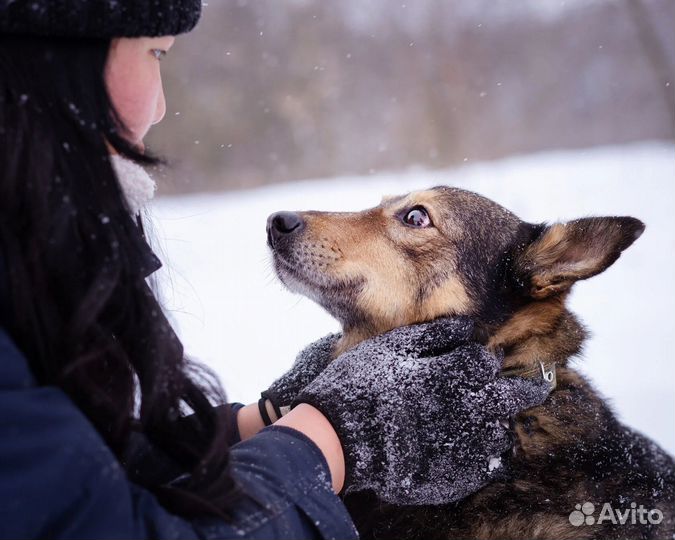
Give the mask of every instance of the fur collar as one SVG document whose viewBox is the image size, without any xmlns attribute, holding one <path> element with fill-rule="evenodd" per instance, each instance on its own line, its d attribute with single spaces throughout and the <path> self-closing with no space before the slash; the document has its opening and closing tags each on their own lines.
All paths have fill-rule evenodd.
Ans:
<svg viewBox="0 0 675 540">
<path fill-rule="evenodd" d="M 118 154 L 111 154 L 110 161 L 117 176 L 121 187 L 132 215 L 137 215 L 147 204 L 153 198 L 156 188 L 156 183 L 150 176 L 143 167 L 132 161 Z"/>
</svg>

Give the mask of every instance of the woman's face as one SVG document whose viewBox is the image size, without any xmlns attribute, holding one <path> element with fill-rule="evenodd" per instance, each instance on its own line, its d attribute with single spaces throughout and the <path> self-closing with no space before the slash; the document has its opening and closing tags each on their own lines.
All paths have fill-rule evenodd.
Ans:
<svg viewBox="0 0 675 540">
<path fill-rule="evenodd" d="M 172 46 L 175 39 L 172 35 L 155 38 L 117 38 L 112 41 L 105 73 L 106 82 L 112 102 L 125 125 L 130 131 L 129 136 L 133 144 L 143 147 L 143 139 L 152 125 L 162 120 L 166 110 L 166 106 L 160 70 L 160 60 Z"/>
</svg>

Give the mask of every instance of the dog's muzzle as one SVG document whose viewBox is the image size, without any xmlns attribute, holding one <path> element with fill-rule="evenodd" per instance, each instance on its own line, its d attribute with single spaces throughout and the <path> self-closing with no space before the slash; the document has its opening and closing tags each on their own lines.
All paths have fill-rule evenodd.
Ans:
<svg viewBox="0 0 675 540">
<path fill-rule="evenodd" d="M 305 222 L 299 214 L 292 212 L 282 211 L 273 214 L 268 217 L 266 231 L 267 229 L 267 237 L 268 245 L 273 249 L 277 246 L 281 240 L 286 238 L 303 230 L 305 226 Z"/>
</svg>

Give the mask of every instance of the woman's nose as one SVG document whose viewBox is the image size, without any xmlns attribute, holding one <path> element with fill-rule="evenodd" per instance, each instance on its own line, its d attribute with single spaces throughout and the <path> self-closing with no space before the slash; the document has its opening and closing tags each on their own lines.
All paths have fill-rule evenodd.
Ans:
<svg viewBox="0 0 675 540">
<path fill-rule="evenodd" d="M 165 115 L 166 111 L 166 102 L 163 87 L 160 87 L 159 94 L 157 101 L 156 109 L 153 121 L 153 125 L 157 124 L 162 120 Z"/>
</svg>

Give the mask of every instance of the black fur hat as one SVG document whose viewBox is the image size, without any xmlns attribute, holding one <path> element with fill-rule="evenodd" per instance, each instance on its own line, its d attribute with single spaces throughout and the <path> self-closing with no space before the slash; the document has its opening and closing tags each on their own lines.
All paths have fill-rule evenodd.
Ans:
<svg viewBox="0 0 675 540">
<path fill-rule="evenodd" d="M 201 11 L 202 0 L 0 0 L 0 34 L 52 36 L 57 37 L 90 37 L 95 38 L 132 37 L 153 37 L 167 35 L 175 35 L 189 31 L 197 24 Z"/>
</svg>

